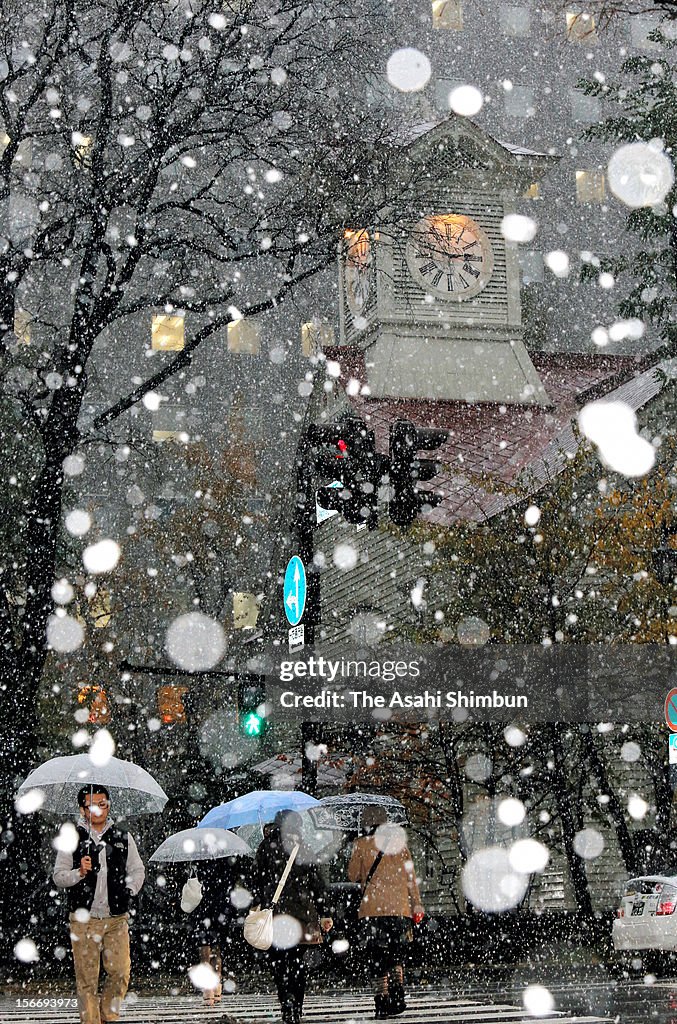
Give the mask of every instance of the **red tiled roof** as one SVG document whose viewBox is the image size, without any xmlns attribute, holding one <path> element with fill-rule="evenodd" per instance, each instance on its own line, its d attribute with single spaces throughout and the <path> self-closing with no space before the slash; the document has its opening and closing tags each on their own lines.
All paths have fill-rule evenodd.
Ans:
<svg viewBox="0 0 677 1024">
<path fill-rule="evenodd" d="M 652 369 L 632 379 L 635 362 L 632 358 L 555 354 L 535 354 L 531 357 L 554 406 L 545 408 L 484 403 L 470 404 L 457 401 L 378 399 L 369 397 L 363 351 L 349 347 L 325 349 L 325 357 L 341 366 L 337 385 L 347 389 L 347 398 L 354 412 L 365 419 L 375 432 L 378 451 L 388 453 L 389 425 L 398 419 L 408 419 L 420 427 L 436 427 L 449 430 L 449 438 L 434 455 L 444 467 L 435 479 L 420 486 L 445 495 L 442 502 L 421 517 L 440 526 L 459 521 L 483 521 L 523 498 L 523 491 L 516 491 L 521 477 L 530 476 L 534 490 L 566 464 L 566 454 L 576 450 L 578 442 L 571 425 L 577 409 L 588 399 L 612 393 L 637 408 L 661 388 Z"/>
</svg>

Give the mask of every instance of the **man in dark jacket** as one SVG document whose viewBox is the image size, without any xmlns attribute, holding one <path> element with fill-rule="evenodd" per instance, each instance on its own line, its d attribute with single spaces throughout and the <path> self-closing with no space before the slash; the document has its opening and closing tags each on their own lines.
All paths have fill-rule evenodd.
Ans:
<svg viewBox="0 0 677 1024">
<path fill-rule="evenodd" d="M 109 817 L 110 799 L 108 790 L 103 785 L 83 786 L 77 797 L 81 815 L 77 825 L 78 845 L 72 853 L 61 850 L 57 855 L 53 876 L 56 885 L 68 890 L 69 920 L 81 1024 L 100 1024 L 107 1021 L 117 1021 L 130 978 L 130 958 L 128 920 L 130 896 L 137 894 L 144 883 L 145 871 L 134 840 L 129 833 L 118 829 Z M 98 988 L 101 958 L 107 975 L 99 1003 Z"/>
<path fill-rule="evenodd" d="M 266 829 L 266 834 L 257 851 L 255 865 L 255 880 L 256 900 L 262 908 L 271 907 L 274 894 L 290 855 L 297 844 L 299 849 L 281 896 L 275 910 L 277 921 L 273 946 L 269 954 L 281 1008 L 283 1024 L 299 1024 L 302 1016 L 306 978 L 304 958 L 307 945 L 322 943 L 322 931 L 329 931 L 333 924 L 328 912 L 325 886 L 316 865 L 311 851 L 302 842 L 302 818 L 294 811 L 282 811 L 277 814 L 273 827 Z"/>
</svg>

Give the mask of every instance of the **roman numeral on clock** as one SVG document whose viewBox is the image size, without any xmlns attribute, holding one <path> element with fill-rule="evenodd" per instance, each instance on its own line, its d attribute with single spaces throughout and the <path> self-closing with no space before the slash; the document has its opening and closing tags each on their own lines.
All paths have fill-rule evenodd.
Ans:
<svg viewBox="0 0 677 1024">
<path fill-rule="evenodd" d="M 419 269 L 421 274 L 426 275 L 436 270 L 438 265 L 433 261 L 428 262 L 420 265 Z"/>
</svg>

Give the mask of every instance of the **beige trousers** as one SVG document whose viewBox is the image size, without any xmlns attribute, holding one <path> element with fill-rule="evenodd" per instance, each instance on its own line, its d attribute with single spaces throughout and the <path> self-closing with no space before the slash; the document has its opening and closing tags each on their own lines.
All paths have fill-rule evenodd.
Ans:
<svg viewBox="0 0 677 1024">
<path fill-rule="evenodd" d="M 127 990 L 130 978 L 130 954 L 128 923 L 126 915 L 80 922 L 70 915 L 70 930 L 81 1024 L 99 1024 L 103 1021 L 118 1021 L 122 1002 Z M 98 993 L 98 987 L 101 959 L 106 975 L 100 999 Z"/>
</svg>

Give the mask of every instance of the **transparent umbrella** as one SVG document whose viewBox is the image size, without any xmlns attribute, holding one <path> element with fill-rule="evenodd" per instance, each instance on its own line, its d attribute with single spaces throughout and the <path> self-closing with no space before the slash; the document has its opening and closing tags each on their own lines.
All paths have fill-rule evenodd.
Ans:
<svg viewBox="0 0 677 1024">
<path fill-rule="evenodd" d="M 321 799 L 317 805 L 309 809 L 308 813 L 316 828 L 360 832 L 362 823 L 362 811 L 369 806 L 378 806 L 383 808 L 387 816 L 388 822 L 405 826 L 408 822 L 406 810 L 402 803 L 393 797 L 376 794 L 355 792 Z"/>
<path fill-rule="evenodd" d="M 103 764 L 94 763 L 87 754 L 54 757 L 34 769 L 18 789 L 17 799 L 26 798 L 33 810 L 56 815 L 71 815 L 78 812 L 77 793 L 85 785 L 91 786 L 102 785 L 109 791 L 115 817 L 133 816 L 160 812 L 168 801 L 167 794 L 147 771 L 134 763 L 111 757 Z"/>
<path fill-rule="evenodd" d="M 336 830 L 318 829 L 310 819 L 308 813 L 301 812 L 303 823 L 302 841 L 303 845 L 298 857 L 299 862 L 309 861 L 315 863 L 324 863 L 329 861 L 336 855 L 342 844 L 344 837 L 337 835 Z M 249 846 L 254 852 L 263 840 L 263 824 L 251 824 L 237 827 L 237 833 Z"/>
<path fill-rule="evenodd" d="M 211 860 L 236 856 L 253 856 L 253 851 L 245 840 L 232 832 L 219 828 L 199 828 L 195 827 L 175 834 L 165 839 L 149 858 L 150 862 L 173 863 Z"/>
</svg>

